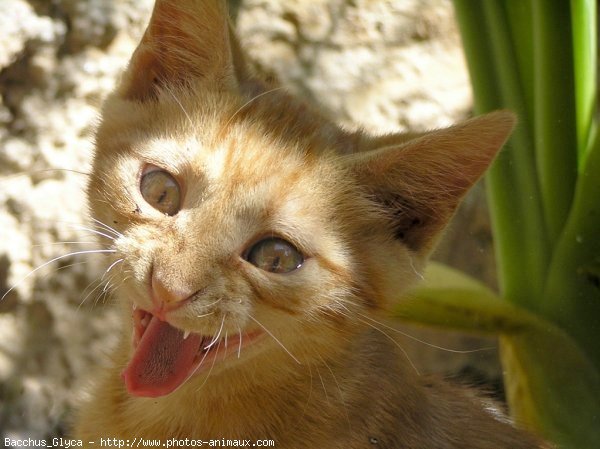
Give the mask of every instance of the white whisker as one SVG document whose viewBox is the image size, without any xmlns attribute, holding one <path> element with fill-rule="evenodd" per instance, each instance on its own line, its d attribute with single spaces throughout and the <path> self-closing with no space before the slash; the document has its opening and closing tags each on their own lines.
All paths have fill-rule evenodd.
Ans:
<svg viewBox="0 0 600 449">
<path fill-rule="evenodd" d="M 197 307 L 205 308 L 209 307 L 218 303 L 222 300 L 222 297 L 219 297 L 218 299 L 211 303 L 204 305 L 200 305 Z"/>
<path fill-rule="evenodd" d="M 326 399 L 326 401 L 329 405 L 329 399 L 325 384 L 323 379 L 320 373 L 318 366 L 315 366 L 316 370 L 321 382 Z"/>
<path fill-rule="evenodd" d="M 51 246 L 61 245 L 72 244 L 91 244 L 98 245 L 98 241 L 59 241 L 55 242 L 52 242 L 40 244 L 36 244 L 31 246 L 33 248 Z"/>
<path fill-rule="evenodd" d="M 119 287 L 123 285 L 124 282 L 131 278 L 130 276 L 124 277 L 126 278 L 120 280 L 116 283 L 111 284 L 111 280 L 115 277 L 113 276 L 107 280 L 106 285 L 104 290 L 103 288 L 103 293 L 98 297 L 94 304 L 96 306 L 98 302 L 102 301 L 103 304 L 106 305 L 106 299 L 110 297 Z"/>
<path fill-rule="evenodd" d="M 242 345 L 242 332 L 240 327 L 238 324 L 239 338 L 238 348 L 237 355 L 238 360 L 240 357 Z"/>
<path fill-rule="evenodd" d="M 104 287 L 102 291 L 104 293 L 106 293 L 110 287 L 109 287 L 112 280 L 114 279 L 115 275 L 114 275 L 107 279 L 107 280 Z"/>
<path fill-rule="evenodd" d="M 67 269 L 72 267 L 89 263 L 89 261 L 81 261 L 72 263 L 56 268 L 55 271 L 56 272 Z"/>
<path fill-rule="evenodd" d="M 385 324 L 370 317 L 361 313 L 357 313 L 360 315 L 369 320 L 390 330 L 400 334 L 405 337 L 430 347 L 448 352 L 460 354 L 468 354 L 477 352 L 486 351 L 494 349 L 493 347 L 480 348 L 471 350 L 460 350 L 450 349 L 445 347 L 439 346 L 434 344 L 420 339 L 402 331 Z"/>
<path fill-rule="evenodd" d="M 186 383 L 195 373 L 202 364 L 209 353 L 210 352 L 209 348 L 215 341 L 219 341 L 219 343 L 216 350 L 218 352 L 221 343 L 219 340 L 219 337 L 222 331 L 226 315 L 223 315 L 221 326 L 218 332 L 216 337 L 214 338 L 212 343 L 208 346 L 204 348 L 206 351 L 200 361 L 195 368 L 186 379 L 178 388 L 182 385 Z M 197 391 L 203 387 L 207 381 L 214 367 L 216 360 L 216 354 L 213 360 L 213 362 L 209 371 L 203 383 L 199 386 Z"/>
<path fill-rule="evenodd" d="M 91 219 L 106 230 L 111 232 L 117 237 L 123 237 L 123 234 L 122 234 L 110 226 L 106 224 L 101 221 L 96 219 L 97 218 L 90 217 Z"/>
<path fill-rule="evenodd" d="M 413 258 L 409 256 L 409 262 L 411 267 L 415 274 L 419 277 L 421 281 L 425 280 L 423 274 L 418 271 L 417 270 L 414 265 Z"/>
<path fill-rule="evenodd" d="M 357 319 L 360 321 L 376 330 L 385 336 L 397 346 L 402 352 L 405 356 L 409 363 L 416 373 L 418 375 L 420 375 L 420 372 L 410 358 L 407 352 L 400 344 L 384 331 L 369 323 L 368 322 L 361 319 Z"/>
<path fill-rule="evenodd" d="M 214 367 L 217 358 L 216 354 L 213 360 L 213 361 L 209 370 L 202 384 L 198 387 L 197 391 L 199 391 L 206 383 Z M 199 366 L 203 363 L 202 362 L 208 353 L 208 350 L 202 360 L 198 366 Z M 220 340 L 216 350 L 218 352 L 221 343 Z M 186 383 L 189 378 L 189 376 L 187 380 L 186 378 Z"/>
<path fill-rule="evenodd" d="M 48 261 L 37 267 L 31 271 L 18 282 L 6 291 L 0 299 L 0 301 L 4 299 L 8 294 L 20 285 L 27 279 L 39 270 L 47 266 L 52 263 L 65 258 L 76 255 L 85 254 L 108 253 L 113 253 L 117 250 L 105 249 L 103 250 L 90 250 L 73 252 L 63 255 L 59 256 Z"/>
<path fill-rule="evenodd" d="M 319 353 L 317 353 L 318 356 L 325 366 L 329 371 L 338 389 L 339 395 L 341 401 L 344 406 L 344 410 L 349 429 L 351 429 L 351 425 L 350 420 L 348 413 L 348 408 L 346 403 L 345 400 L 343 392 L 339 383 L 331 368 Z"/>
<path fill-rule="evenodd" d="M 210 351 L 206 351 L 200 361 L 196 366 L 190 373 L 186 379 L 177 387 L 175 391 L 176 391 L 190 379 L 196 372 L 203 363 L 209 352 Z M 200 387 L 199 386 L 198 390 L 202 388 L 206 382 L 207 378 L 208 379 L 208 375 L 207 377 Z"/>
<path fill-rule="evenodd" d="M 95 302 L 95 304 L 96 306 L 98 302 L 105 302 L 108 294 L 112 291 L 109 289 L 113 287 L 109 287 L 110 282 L 108 281 L 107 281 L 102 293 L 99 295 Z"/>
<path fill-rule="evenodd" d="M 208 373 L 203 384 L 207 381 L 214 367 L 217 358 L 217 354 L 213 357 L 213 361 L 210 368 Z M 221 341 L 219 338 L 218 342 L 219 342 L 215 351 L 216 352 L 218 353 L 221 343 Z M 203 385 L 199 386 L 202 387 L 202 386 Z"/>
<path fill-rule="evenodd" d="M 90 228 L 89 228 L 85 226 L 74 224 L 69 223 L 69 225 L 78 230 L 87 231 L 104 237 L 109 239 L 114 242 L 116 236 L 112 236 L 103 232 Z"/>
<path fill-rule="evenodd" d="M 194 129 L 197 128 L 196 127 L 190 116 L 183 106 L 179 99 L 175 96 L 174 92 L 170 89 L 166 83 L 162 86 L 168 93 L 169 93 L 178 105 L 183 112 L 189 123 L 193 130 Z"/>
<path fill-rule="evenodd" d="M 420 376 L 420 372 L 410 358 L 408 354 L 404 348 L 395 340 L 389 335 L 381 329 L 366 321 L 352 316 L 350 311 L 345 305 L 341 305 L 341 307 L 348 311 L 348 314 L 338 311 L 339 312 L 351 319 L 356 319 L 361 322 L 381 333 L 381 334 L 385 336 L 398 347 L 405 356 L 407 360 L 416 373 Z M 363 315 L 359 313 L 359 315 L 365 316 Z"/>
<path fill-rule="evenodd" d="M 79 304 L 77 308 L 77 310 L 79 310 L 90 296 L 103 285 L 102 279 L 99 281 L 93 281 L 84 289 L 84 293 L 94 282 L 98 282 L 98 285 L 91 290 L 83 299 Z M 106 285 L 102 291 L 103 292 L 105 291 Z M 95 304 L 98 303 L 96 299 Z"/>
<path fill-rule="evenodd" d="M 207 350 L 215 344 L 219 339 L 224 325 L 225 315 L 224 315 L 222 319 L 221 325 L 215 337 L 213 337 L 213 339 L 205 348 L 204 346 L 204 350 Z"/>
<path fill-rule="evenodd" d="M 96 279 L 94 279 L 86 285 L 81 294 L 82 295 L 86 294 L 86 293 L 94 283 L 98 282 L 98 285 L 89 292 L 79 303 L 76 310 L 79 311 L 79 310 L 83 304 L 87 299 L 91 293 L 97 289 L 100 285 L 103 285 Z"/>
<path fill-rule="evenodd" d="M 94 306 L 95 306 L 102 300 L 103 302 L 102 298 L 106 298 L 107 293 L 108 293 L 110 286 L 110 281 L 114 278 L 112 277 L 106 281 L 102 290 L 96 297 L 94 301 Z"/>
<path fill-rule="evenodd" d="M 232 116 L 228 120 L 223 128 L 225 129 L 231 122 L 236 116 L 241 111 L 250 104 L 259 98 L 270 93 L 283 89 L 283 87 L 277 87 L 261 93 L 249 100 L 236 110 Z"/>
<path fill-rule="evenodd" d="M 108 274 L 111 269 L 119 263 L 123 262 L 124 260 L 122 257 L 114 262 L 107 268 L 102 276 L 101 280 L 103 280 L 106 275 Z"/>
<path fill-rule="evenodd" d="M 6 179 L 7 181 L 16 177 L 26 176 L 30 176 L 34 174 L 61 171 L 79 174 L 87 176 L 92 176 L 91 173 L 83 172 L 78 170 L 65 168 L 49 168 L 45 169 L 31 170 L 26 170 L 14 173 L 7 175 L 5 179 L 1 180 L 3 181 Z"/>
<path fill-rule="evenodd" d="M 299 364 L 301 365 L 302 363 L 284 346 L 279 339 L 273 335 L 270 331 L 251 315 L 247 316 L 251 319 L 269 334 L 285 351 L 291 357 Z"/>
<path fill-rule="evenodd" d="M 127 280 L 131 279 L 131 276 L 129 275 L 122 279 L 121 279 L 119 283 L 114 285 L 108 294 L 111 294 L 124 284 Z"/>
<path fill-rule="evenodd" d="M 299 418 L 298 418 L 297 422 L 299 425 L 302 419 L 305 415 L 311 400 L 313 391 L 313 377 L 311 365 L 312 364 L 308 363 L 309 377 L 310 380 L 308 397 L 304 406 L 303 411 Z"/>
</svg>

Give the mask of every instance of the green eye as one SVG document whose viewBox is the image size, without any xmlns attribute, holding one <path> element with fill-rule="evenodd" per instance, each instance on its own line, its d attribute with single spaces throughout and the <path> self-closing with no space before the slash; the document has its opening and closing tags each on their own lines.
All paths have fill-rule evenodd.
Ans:
<svg viewBox="0 0 600 449">
<path fill-rule="evenodd" d="M 142 175 L 140 182 L 140 191 L 145 201 L 158 211 L 170 216 L 174 215 L 180 210 L 180 189 L 179 185 L 173 176 L 166 171 L 161 169 L 148 171 Z"/>
<path fill-rule="evenodd" d="M 273 273 L 287 273 L 300 268 L 304 261 L 303 255 L 290 243 L 280 238 L 268 238 L 260 241 L 250 248 L 246 259 L 252 264 L 265 271 Z"/>
</svg>

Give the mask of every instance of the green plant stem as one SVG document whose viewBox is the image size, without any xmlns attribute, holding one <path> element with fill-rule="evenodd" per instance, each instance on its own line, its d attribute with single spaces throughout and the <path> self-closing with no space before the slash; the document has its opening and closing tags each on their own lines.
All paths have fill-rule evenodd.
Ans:
<svg viewBox="0 0 600 449">
<path fill-rule="evenodd" d="M 560 234 L 567 218 L 573 196 L 577 170 L 577 140 L 575 130 L 575 112 L 573 56 L 572 34 L 569 2 L 550 0 L 534 0 L 533 22 L 535 54 L 534 59 L 535 81 L 534 85 L 535 101 L 535 142 L 537 169 L 543 203 L 545 220 L 549 239 L 552 246 Z"/>
<path fill-rule="evenodd" d="M 596 0 L 571 0 L 571 7 L 573 38 L 573 53 L 574 63 L 577 133 L 578 167 L 581 170 L 592 143 L 591 138 L 593 131 L 593 116 L 595 112 L 597 97 L 596 93 L 597 89 L 597 4 Z"/>
<path fill-rule="evenodd" d="M 476 113 L 481 114 L 501 107 L 502 103 L 498 88 L 499 82 L 495 68 L 488 40 L 481 36 L 482 32 L 485 28 L 483 7 L 482 2 L 472 2 L 468 0 L 454 0 L 454 4 L 457 20 L 461 31 L 463 48 L 466 56 L 474 93 Z"/>
<path fill-rule="evenodd" d="M 600 182 L 598 176 L 600 169 L 600 137 L 597 135 L 578 180 L 574 202 L 567 224 L 554 253 L 550 267 L 543 306 L 545 314 L 569 333 L 580 345 L 600 371 L 600 352 L 597 347 L 600 334 Z"/>
<path fill-rule="evenodd" d="M 519 44 L 514 46 L 514 51 L 517 63 L 516 68 L 518 72 L 523 95 L 522 100 L 526 109 L 527 123 L 534 124 L 534 73 L 532 62 L 534 57 L 533 32 L 531 24 L 533 20 L 533 9 L 531 1 L 527 0 L 504 0 L 508 27 L 512 42 Z"/>
<path fill-rule="evenodd" d="M 520 122 L 508 144 L 497 159 L 487 176 L 487 186 L 502 296 L 531 310 L 538 308 L 537 300 L 543 289 L 549 254 L 534 160 L 533 141 L 527 110 L 523 97 L 523 90 L 516 65 L 516 58 L 503 4 L 497 0 L 489 0 L 485 2 L 474 2 L 466 0 L 454 0 L 455 9 L 462 35 L 473 87 L 477 112 L 483 112 L 506 106 L 518 114 Z M 489 39 L 481 35 L 484 29 L 488 29 Z"/>
</svg>

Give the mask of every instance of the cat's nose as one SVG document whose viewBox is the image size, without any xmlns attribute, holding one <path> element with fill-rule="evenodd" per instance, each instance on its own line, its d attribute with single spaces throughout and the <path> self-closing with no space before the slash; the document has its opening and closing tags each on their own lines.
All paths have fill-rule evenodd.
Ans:
<svg viewBox="0 0 600 449">
<path fill-rule="evenodd" d="M 151 280 L 152 298 L 154 304 L 157 309 L 161 310 L 165 309 L 170 310 L 180 306 L 195 294 L 195 290 L 180 287 L 171 284 L 167 286 L 159 272 L 153 271 Z"/>
</svg>

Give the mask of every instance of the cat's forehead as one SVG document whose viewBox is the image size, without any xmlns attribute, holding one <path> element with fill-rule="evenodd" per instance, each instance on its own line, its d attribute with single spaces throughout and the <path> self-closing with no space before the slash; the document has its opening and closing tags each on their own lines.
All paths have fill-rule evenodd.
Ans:
<svg viewBox="0 0 600 449">
<path fill-rule="evenodd" d="M 336 150 L 327 137 L 331 132 L 325 129 L 331 125 L 311 116 L 287 99 L 283 106 L 278 96 L 270 99 L 254 99 L 250 101 L 221 93 L 182 97 L 168 96 L 157 103 L 133 108 L 124 104 L 127 109 L 115 118 L 106 113 L 99 140 L 102 144 L 102 136 L 107 136 L 117 150 L 130 149 L 134 156 L 175 172 L 183 170 L 200 171 L 210 181 L 227 181 L 240 182 L 258 177 L 279 176 L 305 168 L 307 174 L 314 165 L 329 160 Z"/>
<path fill-rule="evenodd" d="M 200 143 L 205 156 L 213 152 L 215 157 L 226 160 L 225 155 L 229 154 L 239 160 L 254 159 L 258 162 L 266 160 L 272 155 L 295 158 L 294 151 L 307 158 L 329 153 L 349 153 L 354 151 L 356 134 L 346 132 L 315 109 L 280 89 L 267 90 L 260 93 L 241 94 L 233 91 L 218 91 L 205 89 L 200 85 L 190 90 L 183 89 L 163 91 L 157 100 L 140 103 L 123 100 L 117 95 L 112 96 L 105 104 L 102 121 L 97 137 L 98 144 L 120 138 L 127 140 L 164 140 L 176 142 L 180 146 L 189 147 L 194 140 Z"/>
<path fill-rule="evenodd" d="M 175 174 L 202 176 L 209 183 L 244 185 L 251 185 L 268 178 L 281 178 L 287 176 L 310 176 L 316 165 L 321 165 L 327 158 L 316 157 L 296 142 L 284 142 L 249 126 L 240 125 L 234 126 L 227 132 L 209 132 L 205 123 L 201 130 L 194 130 L 182 132 L 177 135 L 171 132 L 151 137 L 136 143 L 133 147 L 133 154 L 135 158 L 158 166 Z"/>
</svg>

